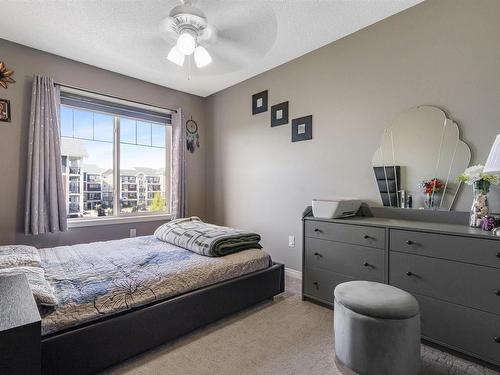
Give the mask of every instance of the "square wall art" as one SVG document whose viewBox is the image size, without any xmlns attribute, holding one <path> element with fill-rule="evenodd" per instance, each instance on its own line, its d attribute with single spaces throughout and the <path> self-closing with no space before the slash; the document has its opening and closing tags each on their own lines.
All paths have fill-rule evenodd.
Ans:
<svg viewBox="0 0 500 375">
<path fill-rule="evenodd" d="M 283 125 L 288 123 L 288 101 L 282 103 L 271 106 L 271 127 L 273 127 Z"/>
<path fill-rule="evenodd" d="M 254 115 L 259 113 L 266 112 L 268 109 L 268 90 L 252 95 L 252 114 Z"/>
<path fill-rule="evenodd" d="M 298 118 L 292 120 L 292 142 L 296 142 L 301 141 L 308 140 L 312 139 L 312 115 Z"/>
</svg>

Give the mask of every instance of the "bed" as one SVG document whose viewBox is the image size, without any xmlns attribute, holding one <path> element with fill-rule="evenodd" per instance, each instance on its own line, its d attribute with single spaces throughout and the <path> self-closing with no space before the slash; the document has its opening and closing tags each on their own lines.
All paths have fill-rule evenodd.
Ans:
<svg viewBox="0 0 500 375">
<path fill-rule="evenodd" d="M 159 240 L 153 236 L 140 237 L 44 249 L 39 250 L 46 279 L 52 287 L 59 302 L 54 308 L 42 308 L 42 336 L 57 332 L 150 303 L 168 298 L 267 268 L 271 263 L 269 255 L 260 249 L 251 249 L 221 257 L 207 257 Z"/>
<path fill-rule="evenodd" d="M 88 374 L 93 373 L 244 308 L 273 297 L 284 291 L 284 266 L 272 262 L 268 254 L 259 249 L 249 249 L 220 257 L 207 257 L 159 240 L 153 236 L 58 247 L 39 250 L 46 278 L 59 301 L 55 307 L 40 307 L 41 325 L 41 368 L 43 374 Z"/>
</svg>

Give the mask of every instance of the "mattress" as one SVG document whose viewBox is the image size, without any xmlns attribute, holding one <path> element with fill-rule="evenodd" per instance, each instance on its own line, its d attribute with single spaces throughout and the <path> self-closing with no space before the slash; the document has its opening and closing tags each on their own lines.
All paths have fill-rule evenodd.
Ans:
<svg viewBox="0 0 500 375">
<path fill-rule="evenodd" d="M 162 300 L 213 284 L 267 268 L 271 263 L 270 255 L 259 249 L 251 249 L 221 257 L 207 257 L 159 240 L 152 235 L 126 239 L 41 249 L 39 250 L 46 278 L 58 299 L 58 305 L 52 308 L 41 308 L 42 322 L 42 335 L 46 335 L 73 327 L 143 305 Z"/>
</svg>

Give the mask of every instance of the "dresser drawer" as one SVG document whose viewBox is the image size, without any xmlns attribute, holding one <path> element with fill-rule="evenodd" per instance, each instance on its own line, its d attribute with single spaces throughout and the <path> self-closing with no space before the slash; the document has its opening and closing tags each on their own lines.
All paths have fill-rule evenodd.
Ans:
<svg viewBox="0 0 500 375">
<path fill-rule="evenodd" d="M 402 230 L 396 230 L 390 229 L 390 250 L 429 256 L 483 265 L 500 268 L 500 240 L 492 240 L 476 238 L 418 232 Z"/>
<path fill-rule="evenodd" d="M 414 293 L 436 298 L 493 313 L 500 314 L 500 270 L 495 268 L 480 266 L 445 260 L 395 252 L 390 252 L 390 284 Z"/>
<path fill-rule="evenodd" d="M 333 305 L 334 296 L 333 293 L 336 286 L 341 283 L 354 280 L 354 278 L 320 269 L 310 267 L 312 268 L 305 268 L 305 273 L 303 276 L 303 287 L 304 293 L 308 296 L 316 298 Z"/>
<path fill-rule="evenodd" d="M 305 224 L 305 236 L 308 237 L 336 241 L 382 249 L 385 249 L 385 229 L 374 227 L 343 224 L 327 222 L 308 220 Z"/>
<path fill-rule="evenodd" d="M 500 343 L 495 342 L 495 338 L 500 337 L 500 316 L 453 304 L 420 295 L 415 295 L 420 305 L 422 332 L 423 337 L 454 349 L 459 350 L 493 363 L 500 364 Z"/>
<path fill-rule="evenodd" d="M 385 259 L 383 250 L 339 242 L 330 241 L 305 237 L 305 268 L 311 267 L 324 269 L 333 272 L 351 276 L 357 279 L 384 282 Z"/>
</svg>

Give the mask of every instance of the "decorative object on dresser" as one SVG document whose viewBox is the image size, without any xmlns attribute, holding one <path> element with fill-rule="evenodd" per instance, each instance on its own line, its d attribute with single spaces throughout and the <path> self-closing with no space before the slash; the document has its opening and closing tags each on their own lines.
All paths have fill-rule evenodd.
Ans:
<svg viewBox="0 0 500 375">
<path fill-rule="evenodd" d="M 384 206 L 397 207 L 403 207 L 400 203 L 401 199 L 398 199 L 398 189 L 401 185 L 400 182 L 401 170 L 401 166 L 390 166 L 378 167 L 373 167 L 379 191 L 381 196 L 382 202 Z"/>
<path fill-rule="evenodd" d="M 15 83 L 15 81 L 12 77 L 15 71 L 7 69 L 6 65 L 4 62 L 0 61 L 0 87 L 7 89 L 9 83 Z"/>
<path fill-rule="evenodd" d="M 497 225 L 498 220 L 493 216 L 487 215 L 488 216 L 484 216 L 481 220 L 481 228 L 486 231 L 492 231 Z"/>
<path fill-rule="evenodd" d="M 281 103 L 271 106 L 271 127 L 273 127 L 288 124 L 289 120 L 288 111 L 288 101 Z"/>
<path fill-rule="evenodd" d="M 252 113 L 253 115 L 268 111 L 268 91 L 266 90 L 252 95 Z"/>
<path fill-rule="evenodd" d="M 442 194 L 444 189 L 444 185 L 442 181 L 437 178 L 433 178 L 430 180 L 423 180 L 419 186 L 423 189 L 424 199 L 424 204 L 425 208 L 430 209 L 436 209 L 438 208 L 442 198 Z"/>
<path fill-rule="evenodd" d="M 0 99 L 0 121 L 3 122 L 11 122 L 11 116 L 10 101 L 5 99 Z"/>
<path fill-rule="evenodd" d="M 484 165 L 476 165 L 468 168 L 458 178 L 460 181 L 473 186 L 473 201 L 470 214 L 469 226 L 474 227 L 481 227 L 482 218 L 488 215 L 489 211 L 488 199 L 487 196 L 489 191 L 490 185 L 498 185 L 500 181 L 496 175 L 484 173 Z"/>
<path fill-rule="evenodd" d="M 296 142 L 301 141 L 308 140 L 312 139 L 312 115 L 304 116 L 305 117 L 297 118 L 292 120 L 292 142 Z"/>
<path fill-rule="evenodd" d="M 358 211 L 361 205 L 361 200 L 354 198 L 333 198 L 329 199 L 312 199 L 312 210 L 314 217 L 319 218 L 323 218 L 328 219 L 345 217 L 354 216 Z"/>
<path fill-rule="evenodd" d="M 388 128 L 384 131 L 380 147 L 375 152 L 372 159 L 372 166 L 388 170 L 390 166 L 401 166 L 400 180 L 395 188 L 384 193 L 388 195 L 396 192 L 396 200 L 389 196 L 386 199 L 382 198 L 384 205 L 397 206 L 398 202 L 402 201 L 400 192 L 404 191 L 406 197 L 412 196 L 412 206 L 416 208 L 425 208 L 425 201 L 432 203 L 432 209 L 451 210 L 460 186 L 457 176 L 469 165 L 471 154 L 469 146 L 461 140 L 458 125 L 447 117 L 444 111 L 438 108 L 430 106 L 420 106 L 409 109 L 398 115 Z M 438 192 L 434 189 L 430 198 L 422 194 L 419 184 L 423 181 L 429 181 L 433 179 L 439 179 L 443 184 L 443 192 Z M 382 184 L 377 175 L 377 181 L 379 188 Z M 392 182 L 388 175 L 387 185 Z M 386 204 L 387 200 L 393 204 Z"/>
<path fill-rule="evenodd" d="M 310 206 L 303 213 L 303 299 L 333 307 L 333 291 L 336 285 L 349 280 L 363 280 L 384 282 L 404 290 L 415 296 L 419 303 L 422 320 L 422 338 L 480 359 L 500 367 L 500 239 L 490 232 L 468 226 L 469 213 L 465 212 L 418 210 L 406 210 L 394 208 L 363 206 L 356 217 L 332 220 L 313 218 Z"/>
<path fill-rule="evenodd" d="M 186 123 L 186 145 L 188 150 L 192 153 L 194 153 L 195 149 L 200 147 L 198 128 L 198 126 L 196 122 L 191 117 Z"/>
</svg>

